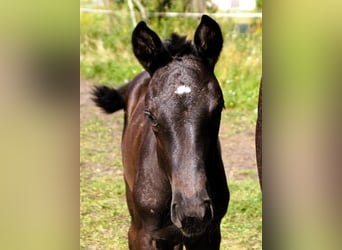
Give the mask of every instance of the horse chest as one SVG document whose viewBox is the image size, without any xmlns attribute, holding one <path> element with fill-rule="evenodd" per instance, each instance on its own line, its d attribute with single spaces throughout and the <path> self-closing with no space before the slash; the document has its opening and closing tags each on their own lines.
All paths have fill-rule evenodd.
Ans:
<svg viewBox="0 0 342 250">
<path fill-rule="evenodd" d="M 139 210 L 143 212 L 144 214 L 155 215 L 163 213 L 166 210 L 170 208 L 171 195 L 171 190 L 169 186 L 160 177 L 156 179 L 156 175 L 149 173 L 144 173 L 147 171 L 143 171 L 143 173 L 138 173 L 135 184 L 133 194 L 134 192 L 134 197 L 135 203 Z"/>
</svg>

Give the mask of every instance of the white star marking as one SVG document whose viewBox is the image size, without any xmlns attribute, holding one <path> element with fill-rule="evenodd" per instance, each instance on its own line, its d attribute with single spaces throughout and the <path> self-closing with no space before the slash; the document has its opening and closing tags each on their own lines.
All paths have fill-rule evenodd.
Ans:
<svg viewBox="0 0 342 250">
<path fill-rule="evenodd" d="M 189 93 L 191 92 L 191 88 L 187 86 L 183 85 L 179 86 L 178 86 L 175 92 L 175 93 L 180 95 Z"/>
</svg>

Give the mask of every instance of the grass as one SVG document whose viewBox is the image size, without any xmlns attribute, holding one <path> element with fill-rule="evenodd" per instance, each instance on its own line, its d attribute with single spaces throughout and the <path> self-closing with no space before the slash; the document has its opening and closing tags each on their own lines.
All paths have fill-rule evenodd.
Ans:
<svg viewBox="0 0 342 250">
<path fill-rule="evenodd" d="M 85 180 L 81 174 L 81 226 L 81 236 L 80 243 L 81 249 L 127 249 L 127 234 L 129 222 L 129 216 L 125 201 L 125 192 L 122 178 L 98 177 Z"/>
<path fill-rule="evenodd" d="M 95 116 L 96 108 L 81 107 L 80 148 L 81 173 L 80 178 L 80 196 L 81 201 L 80 214 L 80 243 L 81 249 L 127 249 L 127 232 L 130 221 L 126 205 L 120 149 L 120 137 L 122 129 L 122 114 L 106 117 Z M 119 10 L 114 13 L 111 18 L 101 14 L 80 13 L 80 56 L 81 78 L 113 86 L 119 86 L 131 79 L 143 69 L 133 55 L 130 43 L 132 27 L 128 12 Z M 234 23 L 227 19 L 217 19 L 223 32 L 225 44 L 215 70 L 216 75 L 221 84 L 224 93 L 226 109 L 221 118 L 231 120 L 233 131 L 238 131 L 255 123 L 259 81 L 261 76 L 261 32 L 239 34 L 234 31 Z M 221 249 L 261 249 L 261 196 L 258 181 L 252 178 L 252 172 L 242 169 L 240 174 L 246 177 L 242 180 L 229 180 L 231 195 L 229 210 L 221 224 L 222 236 Z M 147 23 L 164 39 L 168 37 L 170 33 L 175 31 L 191 39 L 200 20 L 189 18 L 164 18 L 160 22 L 151 17 Z"/>
<path fill-rule="evenodd" d="M 122 178 L 116 177 L 96 177 L 88 179 L 81 175 L 81 249 L 127 249 L 127 233 L 129 225 L 129 216 L 125 200 L 124 189 L 124 184 Z M 261 249 L 261 196 L 258 181 L 250 179 L 246 179 L 241 181 L 229 181 L 231 196 L 228 214 L 224 217 L 221 226 L 222 238 L 221 249 L 234 249 L 238 250 L 245 249 Z"/>
</svg>

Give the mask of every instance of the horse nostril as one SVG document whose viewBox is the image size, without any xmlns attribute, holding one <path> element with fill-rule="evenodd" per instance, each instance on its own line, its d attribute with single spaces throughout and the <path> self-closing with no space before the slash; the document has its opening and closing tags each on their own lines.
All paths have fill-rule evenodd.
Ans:
<svg viewBox="0 0 342 250">
<path fill-rule="evenodd" d="M 182 198 L 177 200 L 175 198 L 170 207 L 171 209 L 171 220 L 173 224 L 184 232 L 189 234 L 196 233 L 203 231 L 212 220 L 214 216 L 213 213 L 213 208 L 212 204 L 211 199 L 207 198 L 201 199 L 186 199 Z"/>
<path fill-rule="evenodd" d="M 171 207 L 171 220 L 175 226 L 176 225 L 179 229 L 180 228 L 182 227 L 181 223 L 179 219 L 178 212 L 178 207 L 177 203 L 173 203 Z"/>
<path fill-rule="evenodd" d="M 214 217 L 212 204 L 210 200 L 205 200 L 203 204 L 204 204 L 204 213 L 203 220 L 206 221 L 210 221 Z"/>
<path fill-rule="evenodd" d="M 211 206 L 211 200 L 206 200 L 203 202 L 204 206 L 209 207 Z"/>
<path fill-rule="evenodd" d="M 176 209 L 177 205 L 177 203 L 173 203 L 171 209 L 174 210 Z"/>
</svg>

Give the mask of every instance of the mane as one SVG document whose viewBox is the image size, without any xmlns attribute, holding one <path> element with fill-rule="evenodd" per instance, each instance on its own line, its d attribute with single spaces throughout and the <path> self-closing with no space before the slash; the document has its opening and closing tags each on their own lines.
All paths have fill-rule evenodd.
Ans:
<svg viewBox="0 0 342 250">
<path fill-rule="evenodd" d="M 196 55 L 196 50 L 191 41 L 187 40 L 186 41 L 186 36 L 181 36 L 175 33 L 172 33 L 171 37 L 163 42 L 163 44 L 166 49 L 172 57 L 180 57 L 186 55 Z"/>
</svg>

